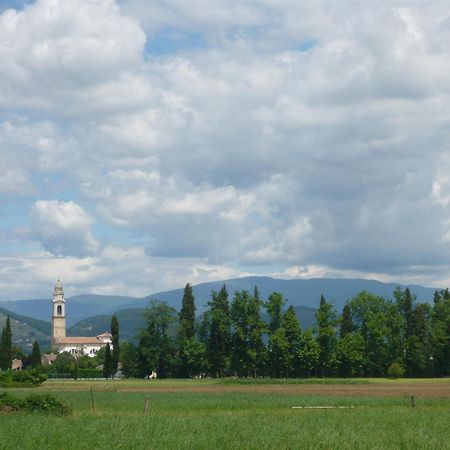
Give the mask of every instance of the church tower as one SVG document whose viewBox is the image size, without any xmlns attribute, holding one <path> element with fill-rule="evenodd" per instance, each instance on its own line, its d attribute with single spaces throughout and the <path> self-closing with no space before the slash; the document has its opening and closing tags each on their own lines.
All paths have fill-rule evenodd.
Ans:
<svg viewBox="0 0 450 450">
<path fill-rule="evenodd" d="M 53 309 L 52 316 L 52 343 L 53 345 L 61 339 L 66 337 L 66 330 L 65 307 L 65 302 L 63 288 L 61 283 L 59 278 L 54 288 L 53 295 L 52 305 Z"/>
</svg>

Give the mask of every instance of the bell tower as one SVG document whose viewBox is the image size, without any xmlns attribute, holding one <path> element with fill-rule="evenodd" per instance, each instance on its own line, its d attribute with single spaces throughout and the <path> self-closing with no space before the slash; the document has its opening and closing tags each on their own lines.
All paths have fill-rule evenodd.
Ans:
<svg viewBox="0 0 450 450">
<path fill-rule="evenodd" d="M 66 337 L 66 330 L 65 307 L 65 302 L 63 288 L 59 278 L 54 288 L 53 294 L 52 307 L 53 308 L 52 315 L 52 344 L 54 344 L 62 338 Z"/>
</svg>

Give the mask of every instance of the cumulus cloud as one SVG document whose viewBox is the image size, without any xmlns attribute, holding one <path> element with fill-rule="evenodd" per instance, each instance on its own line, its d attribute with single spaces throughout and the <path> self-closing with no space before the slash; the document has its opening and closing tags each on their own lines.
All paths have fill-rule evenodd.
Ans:
<svg viewBox="0 0 450 450">
<path fill-rule="evenodd" d="M 140 65 L 146 38 L 134 19 L 123 15 L 113 0 L 86 1 L 76 0 L 67 2 L 50 0 L 39 0 L 18 11 L 11 9 L 5 11 L 0 17 L 0 57 L 3 63 L 0 69 L 0 105 L 13 109 L 21 108 L 39 111 L 78 112 L 79 102 L 92 102 L 92 108 L 96 108 L 95 102 L 108 93 L 112 96 L 111 83 L 117 82 L 118 93 L 125 94 L 124 88 L 119 86 L 133 81 L 121 76 L 131 68 Z M 129 86 L 128 93 L 132 92 L 134 86 Z M 105 99 L 106 103 L 111 103 L 112 99 Z M 102 95 L 96 97 L 97 89 Z"/>
<path fill-rule="evenodd" d="M 31 209 L 30 214 L 34 224 L 34 229 L 37 237 L 45 249 L 57 256 L 61 255 L 76 256 L 82 257 L 97 252 L 99 245 L 91 232 L 92 219 L 80 206 L 72 201 L 66 202 L 54 200 L 40 200 L 35 202 Z"/>
<path fill-rule="evenodd" d="M 31 225 L 22 218 L 14 226 L 29 227 L 47 251 L 96 268 L 83 286 L 125 293 L 130 283 L 142 292 L 156 286 L 147 276 L 137 279 L 129 263 L 120 273 L 112 255 L 127 260 L 125 248 L 133 248 L 133 256 L 143 264 L 161 263 L 167 273 L 163 286 L 175 287 L 197 277 L 185 269 L 193 260 L 198 274 L 216 274 L 265 273 L 265 267 L 282 267 L 277 273 L 293 276 L 330 274 L 443 283 L 450 264 L 448 119 L 450 54 L 450 13 L 445 2 L 380 2 L 362 7 L 348 1 L 335 3 L 280 0 L 193 1 L 89 0 L 60 1 L 39 0 L 19 11 L 9 10 L 0 15 L 0 192 L 5 199 L 19 199 L 31 207 Z M 160 40 L 169 42 L 168 50 L 157 51 Z M 103 231 L 93 236 L 94 220 Z M 18 217 L 28 208 L 17 206 Z M 67 198 L 64 202 L 44 198 Z M 122 281 L 112 280 L 119 272 Z"/>
</svg>

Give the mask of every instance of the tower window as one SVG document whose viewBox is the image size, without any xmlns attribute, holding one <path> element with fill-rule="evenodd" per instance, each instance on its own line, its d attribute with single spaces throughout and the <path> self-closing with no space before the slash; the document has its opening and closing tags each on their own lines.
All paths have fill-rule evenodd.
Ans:
<svg viewBox="0 0 450 450">
<path fill-rule="evenodd" d="M 57 307 L 57 314 L 60 315 L 62 314 L 62 307 L 63 306 L 59 305 Z"/>
</svg>

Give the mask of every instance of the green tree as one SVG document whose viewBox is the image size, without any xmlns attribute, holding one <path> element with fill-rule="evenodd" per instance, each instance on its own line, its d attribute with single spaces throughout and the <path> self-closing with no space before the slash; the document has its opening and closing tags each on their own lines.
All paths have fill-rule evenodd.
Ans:
<svg viewBox="0 0 450 450">
<path fill-rule="evenodd" d="M 6 324 L 2 331 L 2 335 L 0 345 L 0 369 L 5 370 L 10 369 L 12 365 L 12 335 L 10 322 L 10 318 L 11 317 L 7 316 Z"/>
<path fill-rule="evenodd" d="M 30 358 L 30 362 L 31 366 L 33 369 L 38 368 L 40 368 L 42 364 L 41 359 L 41 355 L 40 348 L 39 344 L 37 340 L 35 340 L 32 347 L 32 350 Z"/>
<path fill-rule="evenodd" d="M 359 332 L 352 332 L 346 334 L 340 339 L 336 343 L 333 350 L 331 358 L 331 363 L 336 374 L 343 377 L 354 377 L 363 375 L 363 367 L 365 351 L 365 345 L 363 335 Z"/>
<path fill-rule="evenodd" d="M 331 357 L 336 338 L 336 332 L 335 328 L 336 324 L 336 314 L 331 304 L 326 301 L 322 294 L 320 301 L 319 309 L 316 314 L 317 328 L 317 341 L 320 347 L 320 352 L 318 368 L 318 374 L 321 376 L 329 375 L 331 371 Z"/>
<path fill-rule="evenodd" d="M 213 376 L 220 377 L 227 374 L 230 366 L 230 345 L 231 339 L 229 306 L 228 299 L 228 295 L 225 284 L 218 293 L 213 290 L 211 301 L 207 304 L 211 307 L 207 315 L 208 321 L 208 329 L 206 345 L 209 367 Z"/>
<path fill-rule="evenodd" d="M 179 373 L 181 377 L 189 377 L 200 372 L 199 365 L 202 366 L 199 362 L 204 356 L 204 345 L 196 340 L 195 331 L 195 312 L 196 310 L 192 287 L 190 284 L 186 284 L 183 295 L 182 302 L 182 306 L 179 314 L 178 339 Z"/>
<path fill-rule="evenodd" d="M 346 303 L 343 309 L 343 312 L 340 331 L 340 337 L 343 338 L 348 334 L 352 332 L 353 330 L 353 323 L 350 305 Z"/>
<path fill-rule="evenodd" d="M 262 336 L 265 327 L 263 322 L 260 317 L 260 307 L 262 303 L 260 299 L 257 289 L 255 289 L 255 295 L 251 296 L 247 291 L 235 292 L 233 300 L 231 304 L 230 313 L 231 323 L 233 331 L 231 340 L 232 344 L 231 367 L 234 372 L 240 376 L 254 376 L 259 369 L 263 365 L 263 361 L 265 352 Z"/>
<path fill-rule="evenodd" d="M 267 311 L 270 317 L 269 328 L 269 334 L 273 333 L 280 328 L 282 319 L 282 311 L 284 306 L 286 302 L 284 298 L 282 293 L 273 292 L 269 297 L 265 305 Z"/>
<path fill-rule="evenodd" d="M 176 310 L 163 302 L 152 300 L 149 306 L 144 312 L 144 317 L 146 321 L 146 329 L 141 331 L 138 346 L 138 374 L 142 377 L 156 370 L 159 378 L 165 378 L 170 376 L 174 370 L 176 349 L 174 335 L 174 331 L 171 326 L 176 320 Z"/>
<path fill-rule="evenodd" d="M 195 337 L 195 313 L 196 309 L 195 304 L 195 299 L 193 293 L 192 287 L 189 283 L 185 285 L 182 301 L 182 305 L 179 316 L 179 326 L 178 337 L 179 341 L 191 339 Z"/>
<path fill-rule="evenodd" d="M 122 370 L 124 377 L 129 378 L 136 378 L 138 375 L 138 352 L 136 347 L 133 343 L 129 342 L 124 342 L 121 347 L 120 357 L 120 361 L 122 365 Z"/>
<path fill-rule="evenodd" d="M 53 372 L 59 375 L 70 376 L 76 378 L 77 370 L 77 362 L 74 356 L 67 352 L 62 352 L 57 355 L 56 359 L 50 367 Z"/>
<path fill-rule="evenodd" d="M 110 368 L 112 377 L 116 373 L 118 369 L 118 365 L 120 357 L 119 328 L 119 323 L 117 318 L 115 314 L 113 314 L 111 321 L 112 348 L 111 355 L 111 366 Z"/>
<path fill-rule="evenodd" d="M 445 376 L 450 375 L 450 294 L 448 288 L 435 295 L 432 322 L 432 331 L 431 340 L 433 364 L 433 372 L 435 376 Z"/>
<path fill-rule="evenodd" d="M 286 368 L 286 376 L 291 377 L 299 373 L 300 371 L 300 362 L 298 357 L 298 353 L 300 349 L 302 334 L 300 325 L 293 306 L 291 305 L 283 315 L 282 322 L 282 327 L 284 331 L 284 335 L 288 344 L 288 351 L 289 355 L 288 364 Z"/>
<path fill-rule="evenodd" d="M 195 338 L 188 339 L 184 341 L 183 350 L 183 358 L 188 369 L 188 376 L 191 377 L 198 376 L 203 374 L 207 371 L 208 367 L 208 362 L 206 354 L 206 348 L 203 342 L 201 342 Z"/>
<path fill-rule="evenodd" d="M 298 363 L 299 364 L 298 369 L 301 376 L 308 377 L 313 373 L 319 362 L 320 352 L 320 346 L 314 338 L 311 330 L 307 329 L 303 334 L 300 341 L 300 347 L 297 353 Z"/>
<path fill-rule="evenodd" d="M 109 343 L 105 345 L 105 354 L 103 366 L 103 377 L 105 378 L 109 378 L 112 374 L 113 373 L 112 366 L 112 360 L 111 349 Z"/>
<path fill-rule="evenodd" d="M 361 292 L 349 302 L 351 309 L 355 331 L 361 332 L 365 343 L 364 374 L 370 376 L 386 376 L 388 367 L 394 362 L 404 365 L 405 343 L 405 321 L 398 305 L 398 303 L 394 303 L 381 297 L 365 292 Z"/>
<path fill-rule="evenodd" d="M 283 308 L 286 302 L 282 293 L 273 292 L 269 297 L 265 305 L 267 311 L 270 317 L 268 331 L 268 340 L 267 361 L 270 374 L 277 377 L 286 377 L 290 367 L 291 355 L 289 355 L 289 344 L 286 337 L 285 332 L 282 326 L 283 314 Z"/>
</svg>

